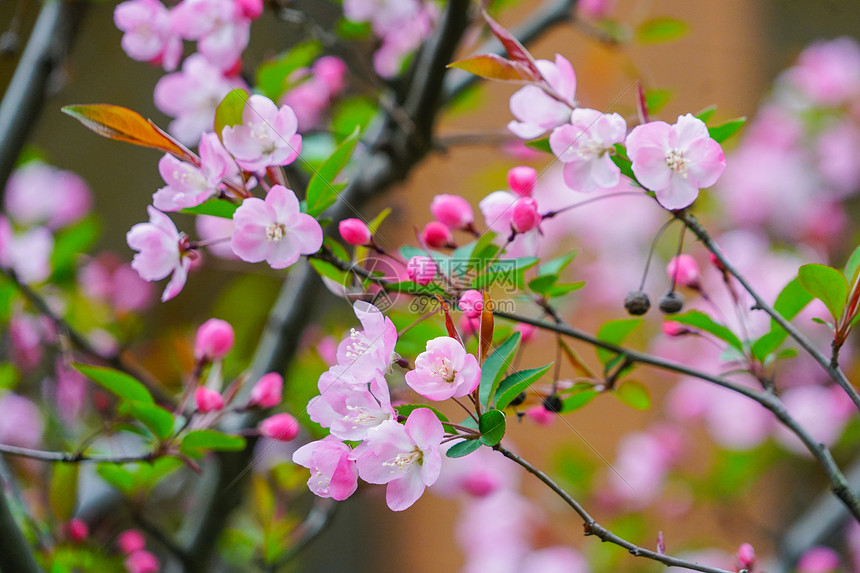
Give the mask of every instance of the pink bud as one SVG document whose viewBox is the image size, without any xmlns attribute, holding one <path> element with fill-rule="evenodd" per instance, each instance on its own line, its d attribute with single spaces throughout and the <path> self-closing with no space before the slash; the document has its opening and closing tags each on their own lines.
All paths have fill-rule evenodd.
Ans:
<svg viewBox="0 0 860 573">
<path fill-rule="evenodd" d="M 739 548 L 737 554 L 738 565 L 743 569 L 751 569 L 756 560 L 754 549 L 750 543 L 742 543 Z"/>
<path fill-rule="evenodd" d="M 160 564 L 157 558 L 150 552 L 143 550 L 132 552 L 125 560 L 125 567 L 129 573 L 157 573 L 160 569 Z"/>
<path fill-rule="evenodd" d="M 475 497 L 484 497 L 498 490 L 500 487 L 499 479 L 495 474 L 487 470 L 481 471 L 480 470 L 470 472 L 463 481 L 462 486 L 465 492 Z"/>
<path fill-rule="evenodd" d="M 250 20 L 255 20 L 260 17 L 264 8 L 264 4 L 263 0 L 236 0 L 238 5 L 240 8 L 243 15 Z"/>
<path fill-rule="evenodd" d="M 818 546 L 807 551 L 801 558 L 797 566 L 798 573 L 832 573 L 840 567 L 840 559 L 837 553 L 828 547 Z"/>
<path fill-rule="evenodd" d="M 199 386 L 195 392 L 195 399 L 198 411 L 205 413 L 222 410 L 224 404 L 224 400 L 220 393 L 217 392 L 204 386 Z"/>
<path fill-rule="evenodd" d="M 664 334 L 671 337 L 680 336 L 692 332 L 687 328 L 678 322 L 670 321 L 664 321 L 662 325 L 662 330 Z"/>
<path fill-rule="evenodd" d="M 674 280 L 676 284 L 692 288 L 699 288 L 699 268 L 697 263 L 692 256 L 686 254 L 682 254 L 673 258 L 667 265 L 666 270 L 670 280 Z"/>
<path fill-rule="evenodd" d="M 517 166 L 508 171 L 507 178 L 508 186 L 517 195 L 523 197 L 531 197 L 538 177 L 538 172 L 533 168 L 526 166 Z"/>
<path fill-rule="evenodd" d="M 222 358 L 231 350 L 234 343 L 234 332 L 232 327 L 228 322 L 218 319 L 210 319 L 199 327 L 196 337 L 195 348 L 195 357 L 199 360 L 217 360 Z"/>
<path fill-rule="evenodd" d="M 512 225 L 515 230 L 520 233 L 528 232 L 538 226 L 542 218 L 537 209 L 537 204 L 535 200 L 530 197 L 521 197 L 515 204 L 512 211 Z"/>
<path fill-rule="evenodd" d="M 128 555 L 144 549 L 147 544 L 143 535 L 139 530 L 131 529 L 120 534 L 117 539 L 117 544 L 122 552 Z"/>
<path fill-rule="evenodd" d="M 455 230 L 467 227 L 474 222 L 474 216 L 472 208 L 468 201 L 459 195 L 442 194 L 435 196 L 430 205 L 430 211 L 436 220 Z"/>
<path fill-rule="evenodd" d="M 435 262 L 432 258 L 425 256 L 413 256 L 407 263 L 406 269 L 409 279 L 418 284 L 423 286 L 432 282 L 437 272 L 437 266 Z"/>
<path fill-rule="evenodd" d="M 355 218 L 350 218 L 340 222 L 338 228 L 343 239 L 349 244 L 356 246 L 361 246 L 369 243 L 372 235 L 369 228 L 362 220 Z"/>
<path fill-rule="evenodd" d="M 427 222 L 424 228 L 422 235 L 422 239 L 430 248 L 441 248 L 450 245 L 453 241 L 453 236 L 449 228 L 445 225 L 437 221 Z"/>
<path fill-rule="evenodd" d="M 537 327 L 532 325 L 523 323 L 519 323 L 515 328 L 516 331 L 520 332 L 522 342 L 528 342 L 534 339 L 537 333 Z"/>
<path fill-rule="evenodd" d="M 82 520 L 77 518 L 73 518 L 68 522 L 66 526 L 68 538 L 75 543 L 84 543 L 89 536 L 90 532 L 87 523 Z"/>
<path fill-rule="evenodd" d="M 270 408 L 278 405 L 282 401 L 283 379 L 280 374 L 273 372 L 263 375 L 252 390 L 250 396 L 250 404 L 254 404 L 264 408 Z"/>
<path fill-rule="evenodd" d="M 481 315 L 483 307 L 483 296 L 481 292 L 476 290 L 468 290 L 460 296 L 458 305 L 460 309 L 468 318 L 475 318 Z"/>
<path fill-rule="evenodd" d="M 657 545 L 656 550 L 658 554 L 665 555 L 666 553 L 664 535 L 662 531 L 658 531 L 657 538 Z"/>
<path fill-rule="evenodd" d="M 544 426 L 548 426 L 552 424 L 556 416 L 554 413 L 549 411 L 542 406 L 544 405 L 538 405 L 528 409 L 525 413 L 527 417 L 539 425 Z"/>
<path fill-rule="evenodd" d="M 261 435 L 270 439 L 288 442 L 293 440 L 298 436 L 300 429 L 298 422 L 292 415 L 285 413 L 281 413 L 272 416 L 262 421 L 258 426 L 258 430 Z"/>
<path fill-rule="evenodd" d="M 344 78 L 347 71 L 346 65 L 340 58 L 333 56 L 324 56 L 315 62 L 313 66 L 313 72 L 316 77 L 322 80 L 331 94 L 336 94 L 342 91 L 345 83 Z"/>
</svg>

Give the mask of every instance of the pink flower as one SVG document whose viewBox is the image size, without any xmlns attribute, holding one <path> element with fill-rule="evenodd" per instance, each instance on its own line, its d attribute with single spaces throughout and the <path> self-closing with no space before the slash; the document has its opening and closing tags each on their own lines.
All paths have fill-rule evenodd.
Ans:
<svg viewBox="0 0 860 573">
<path fill-rule="evenodd" d="M 807 385 L 787 389 L 781 396 L 787 410 L 797 422 L 807 430 L 816 441 L 828 446 L 834 444 L 841 434 L 850 415 L 846 413 L 842 405 L 845 394 L 835 386 L 830 388 L 817 385 Z M 806 448 L 795 435 L 780 425 L 776 431 L 776 438 L 783 446 L 796 453 L 807 456 L 811 455 Z"/>
<path fill-rule="evenodd" d="M 249 403 L 264 408 L 270 408 L 278 405 L 282 402 L 283 380 L 281 375 L 275 372 L 264 374 L 251 391 Z"/>
<path fill-rule="evenodd" d="M 569 123 L 556 128 L 550 136 L 549 141 L 552 151 L 564 165 L 564 180 L 566 185 L 572 189 L 584 192 L 613 188 L 618 185 L 620 178 L 620 169 L 613 163 L 611 156 L 615 144 L 623 142 L 627 132 L 626 121 L 617 113 L 605 114 L 593 109 L 578 108 L 573 111 Z"/>
<path fill-rule="evenodd" d="M 234 67 L 248 43 L 250 32 L 250 21 L 246 16 L 242 6 L 233 0 L 182 0 L 171 13 L 171 21 L 174 31 L 184 38 L 197 41 L 197 50 L 214 65 L 226 70 Z"/>
<path fill-rule="evenodd" d="M 206 249 L 215 256 L 228 259 L 239 260 L 233 251 L 230 244 L 234 228 L 233 220 L 220 217 L 203 215 L 197 215 L 195 223 L 197 234 L 202 242 L 206 242 Z"/>
<path fill-rule="evenodd" d="M 847 100 L 860 94 L 860 46 L 853 38 L 843 37 L 831 41 L 814 43 L 801 54 L 795 67 L 786 71 L 785 75 L 813 104 L 827 106 L 838 106 Z"/>
<path fill-rule="evenodd" d="M 395 418 L 395 412 L 391 405 L 387 384 L 383 376 L 378 371 L 369 383 L 353 383 L 353 379 L 345 375 L 347 371 L 343 366 L 337 366 L 322 374 L 318 382 L 319 394 L 308 403 L 307 412 L 311 420 L 330 430 L 332 435 L 343 440 L 356 441 L 365 439 L 368 431 L 384 422 Z"/>
<path fill-rule="evenodd" d="M 365 441 L 353 451 L 352 456 L 356 461 L 360 477 L 369 483 L 387 484 L 386 501 L 389 508 L 394 511 L 401 511 L 411 506 L 422 494 L 426 486 L 432 485 L 439 476 L 441 468 L 441 454 L 439 449 L 444 433 L 441 422 L 432 411 L 426 408 L 420 408 L 411 412 L 404 426 L 390 419 L 370 430 Z"/>
<path fill-rule="evenodd" d="M 534 339 L 537 334 L 537 327 L 524 323 L 519 323 L 514 329 L 521 334 L 522 339 L 521 339 L 523 343 L 529 342 Z"/>
<path fill-rule="evenodd" d="M 66 528 L 69 539 L 74 543 L 84 543 L 89 536 L 90 532 L 89 527 L 86 522 L 77 518 L 73 518 L 66 524 Z"/>
<path fill-rule="evenodd" d="M 571 117 L 571 111 L 575 104 L 576 78 L 573 67 L 567 59 L 557 54 L 554 63 L 547 60 L 537 60 L 537 66 L 547 84 L 563 101 L 554 98 L 541 88 L 535 85 L 529 85 L 522 88 L 512 95 L 509 108 L 518 121 L 511 121 L 508 125 L 508 129 L 521 139 L 533 139 L 552 129 L 568 122 Z"/>
<path fill-rule="evenodd" d="M 169 300 L 177 295 L 182 289 L 186 281 L 188 271 L 191 265 L 191 258 L 184 253 L 181 245 L 185 240 L 184 235 L 180 234 L 172 221 L 163 213 L 150 206 L 147 209 L 150 216 L 150 223 L 137 223 L 127 234 L 126 239 L 129 246 L 139 252 L 133 257 L 132 266 L 145 281 L 161 280 L 171 274 L 173 275 L 162 296 L 162 302 Z"/>
<path fill-rule="evenodd" d="M 51 256 L 54 246 L 54 237 L 46 227 L 34 227 L 17 235 L 13 234 L 11 226 L 6 218 L 0 215 L 0 264 L 14 271 L 20 281 L 26 284 L 32 284 L 39 283 L 47 279 L 51 273 Z"/>
<path fill-rule="evenodd" d="M 333 56 L 325 56 L 317 61 L 309 72 L 310 76 L 285 94 L 280 102 L 291 107 L 296 114 L 300 131 L 304 132 L 315 127 L 319 124 L 323 112 L 329 105 L 332 99 L 342 91 L 345 85 L 344 76 L 347 70 L 342 60 Z M 298 71 L 308 73 L 308 69 Z"/>
<path fill-rule="evenodd" d="M 25 225 L 44 224 L 51 229 L 57 229 L 78 221 L 90 210 L 92 200 L 90 191 L 85 181 L 73 172 L 61 170 L 37 161 L 31 161 L 14 171 L 8 181 L 4 198 L 6 210 L 9 216 L 17 222 Z"/>
<path fill-rule="evenodd" d="M 697 262 L 691 255 L 685 254 L 681 254 L 671 259 L 666 268 L 667 275 L 675 284 L 691 288 L 699 288 L 699 268 Z"/>
<path fill-rule="evenodd" d="M 497 234 L 495 243 L 501 245 L 507 244 L 506 253 L 510 257 L 533 256 L 537 254 L 540 236 L 535 228 L 525 233 L 518 233 L 512 242 L 507 242 L 508 237 L 512 234 L 513 222 L 513 210 L 518 200 L 517 196 L 507 191 L 493 191 L 479 202 L 479 207 L 484 217 L 487 228 Z"/>
<path fill-rule="evenodd" d="M 431 257 L 425 256 L 414 256 L 407 261 L 406 269 L 410 280 L 422 286 L 431 283 L 434 279 L 438 271 L 437 265 Z"/>
<path fill-rule="evenodd" d="M 534 168 L 526 166 L 518 166 L 509 170 L 507 174 L 507 182 L 510 189 L 519 196 L 531 196 L 538 179 L 538 173 Z"/>
<path fill-rule="evenodd" d="M 142 533 L 138 530 L 134 529 L 123 531 L 117 538 L 117 544 L 121 551 L 126 554 L 131 554 L 144 549 L 146 545 L 146 540 Z"/>
<path fill-rule="evenodd" d="M 739 567 L 745 569 L 752 569 L 756 561 L 755 551 L 752 545 L 748 543 L 744 543 L 740 545 L 737 554 L 737 559 Z"/>
<path fill-rule="evenodd" d="M 233 346 L 235 337 L 233 328 L 229 323 L 223 320 L 213 318 L 208 320 L 199 327 L 196 334 L 195 345 L 195 358 L 198 360 L 205 360 L 210 361 L 222 359 L 229 353 Z"/>
<path fill-rule="evenodd" d="M 364 301 L 357 301 L 352 307 L 364 330 L 350 329 L 349 335 L 338 344 L 336 355 L 338 364 L 345 367 L 349 367 L 349 375 L 358 383 L 366 383 L 376 378 L 378 374 L 383 374 L 387 372 L 395 356 L 394 350 L 397 340 L 397 329 L 389 318 L 385 317 L 378 308 Z"/>
<path fill-rule="evenodd" d="M 119 314 L 143 310 L 150 306 L 152 295 L 152 288 L 150 284 L 142 279 L 128 264 L 121 264 L 118 258 L 110 253 L 103 253 L 86 264 L 81 270 L 78 279 L 85 294 L 94 299 L 109 302 Z"/>
<path fill-rule="evenodd" d="M 145 550 L 140 550 L 132 553 L 126 558 L 124 564 L 129 573 L 157 573 L 160 569 L 160 564 L 155 555 Z"/>
<path fill-rule="evenodd" d="M 165 114 L 176 119 L 169 124 L 169 132 L 186 145 L 196 145 L 203 133 L 214 129 L 214 118 L 217 107 L 224 97 L 233 89 L 247 89 L 247 85 L 238 75 L 225 75 L 223 71 L 212 64 L 200 54 L 192 54 L 183 62 L 181 71 L 163 76 L 156 84 L 154 92 L 154 99 L 156 107 Z"/>
<path fill-rule="evenodd" d="M 457 230 L 465 228 L 472 224 L 474 220 L 474 216 L 472 208 L 468 201 L 462 197 L 457 195 L 441 194 L 434 197 L 430 206 L 430 210 L 434 218 L 438 221 L 444 224 L 453 230 Z"/>
<path fill-rule="evenodd" d="M 258 430 L 262 436 L 274 440 L 288 442 L 294 440 L 298 435 L 300 431 L 300 427 L 296 419 L 291 415 L 287 413 L 280 413 L 269 417 L 262 421 L 258 426 Z"/>
<path fill-rule="evenodd" d="M 144 61 L 162 65 L 165 70 L 170 71 L 176 68 L 182 54 L 182 39 L 171 30 L 170 12 L 159 0 L 129 0 L 118 5 L 114 12 L 114 21 L 117 28 L 125 32 L 121 41 L 122 48 L 133 60 Z"/>
<path fill-rule="evenodd" d="M 10 392 L 0 396 L 0 409 L 4 414 L 0 419 L 0 443 L 28 448 L 32 448 L 38 445 L 41 440 L 44 427 L 43 419 L 39 410 L 33 402 L 22 396 Z"/>
<path fill-rule="evenodd" d="M 511 215 L 511 226 L 519 233 L 525 233 L 538 227 L 542 219 L 542 217 L 538 211 L 537 203 L 532 197 L 522 197 L 514 204 Z"/>
<path fill-rule="evenodd" d="M 798 573 L 834 573 L 840 568 L 841 560 L 836 552 L 828 547 L 818 546 L 807 551 L 801 558 L 797 566 Z"/>
<path fill-rule="evenodd" d="M 706 124 L 691 114 L 685 114 L 673 126 L 659 120 L 635 127 L 627 138 L 627 150 L 632 162 L 632 170 L 641 184 L 656 193 L 658 202 L 666 209 L 675 210 L 689 206 L 696 198 L 700 189 L 713 185 L 725 169 L 725 157 L 719 144 L 709 136 Z"/>
<path fill-rule="evenodd" d="M 22 313 L 14 313 L 9 323 L 8 331 L 12 350 L 10 357 L 15 365 L 22 370 L 27 371 L 35 369 L 42 361 L 44 344 L 42 338 L 46 338 L 43 325 L 36 317 Z"/>
<path fill-rule="evenodd" d="M 224 407 L 224 401 L 222 395 L 218 392 L 209 388 L 200 385 L 195 391 L 195 400 L 198 410 L 203 413 L 219 411 Z"/>
<path fill-rule="evenodd" d="M 250 20 L 255 20 L 261 16 L 264 9 L 264 4 L 263 0 L 236 0 L 239 5 L 240 5 L 243 15 Z"/>
<path fill-rule="evenodd" d="M 62 358 L 57 358 L 54 370 L 56 382 L 56 389 L 55 398 L 57 411 L 64 422 L 71 425 L 77 422 L 86 400 L 88 383 L 86 378 L 78 371 L 65 364 Z"/>
<path fill-rule="evenodd" d="M 334 95 L 342 92 L 346 85 L 346 74 L 348 70 L 346 64 L 339 58 L 335 56 L 325 56 L 318 59 L 313 65 L 312 70 L 314 76 L 320 80 L 327 90 L 329 94 Z"/>
<path fill-rule="evenodd" d="M 532 551 L 524 557 L 517 570 L 522 573 L 589 573 L 590 568 L 587 562 L 581 554 L 572 548 L 560 546 L 555 546 Z"/>
<path fill-rule="evenodd" d="M 541 404 L 532 407 L 525 411 L 525 415 L 537 424 L 541 426 L 550 426 L 555 421 L 556 415 L 555 413 L 548 410 Z"/>
<path fill-rule="evenodd" d="M 607 17 L 610 11 L 614 8 L 615 0 L 582 0 L 578 2 L 576 7 L 580 14 L 586 18 L 593 20 L 599 20 Z"/>
<path fill-rule="evenodd" d="M 458 304 L 459 308 L 463 311 L 466 316 L 470 318 L 475 318 L 481 315 L 483 307 L 483 295 L 479 290 L 470 289 L 463 293 L 460 298 Z"/>
<path fill-rule="evenodd" d="M 480 381 L 480 370 L 476 358 L 467 352 L 459 342 L 450 337 L 445 336 L 436 338 L 427 342 L 425 351 L 418 355 L 415 362 L 415 370 L 406 373 L 405 378 L 408 385 L 414 390 L 426 398 L 436 401 L 465 396 L 476 389 Z"/>
<path fill-rule="evenodd" d="M 298 200 L 293 191 L 280 185 L 273 185 L 265 199 L 253 198 L 246 199 L 233 215 L 235 227 L 231 243 L 234 253 L 246 262 L 259 262 L 264 260 L 273 268 L 278 269 L 287 268 L 296 262 L 302 254 L 309 255 L 319 250 L 322 245 L 323 236 L 321 227 L 313 217 L 301 212 Z"/>
<path fill-rule="evenodd" d="M 422 232 L 422 239 L 430 248 L 442 248 L 450 246 L 454 241 L 453 236 L 449 228 L 441 222 L 435 221 L 431 221 L 426 224 Z"/>
<path fill-rule="evenodd" d="M 243 125 L 226 126 L 222 133 L 224 145 L 244 170 L 255 172 L 263 170 L 269 166 L 280 166 L 290 164 L 297 158 L 301 150 L 302 138 L 297 133 L 298 124 L 294 111 L 288 106 L 277 107 L 268 97 L 256 94 L 249 97 L 243 111 Z"/>
<path fill-rule="evenodd" d="M 311 475 L 307 483 L 309 488 L 315 495 L 325 498 L 332 498 L 339 501 L 349 498 L 357 489 L 358 472 L 355 461 L 350 458 L 351 450 L 347 445 L 332 436 L 304 445 L 293 454 L 292 459 L 295 463 L 310 469 Z"/>
<path fill-rule="evenodd" d="M 226 151 L 214 133 L 207 133 L 202 136 L 202 140 L 199 147 L 201 163 L 199 167 L 187 162 L 181 161 L 169 154 L 164 155 L 159 163 L 159 172 L 167 185 L 156 192 L 153 197 L 153 206 L 162 211 L 174 211 L 199 205 L 218 193 L 220 184 L 223 178 L 238 175 L 238 169 L 232 158 Z"/>
<path fill-rule="evenodd" d="M 342 238 L 349 244 L 357 246 L 367 245 L 371 240 L 371 232 L 366 223 L 358 218 L 353 218 L 343 220 L 339 223 L 338 228 Z"/>
</svg>

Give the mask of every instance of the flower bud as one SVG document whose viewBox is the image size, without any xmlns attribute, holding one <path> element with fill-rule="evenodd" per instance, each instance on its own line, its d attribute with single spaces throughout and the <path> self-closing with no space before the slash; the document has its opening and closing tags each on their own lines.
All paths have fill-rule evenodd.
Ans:
<svg viewBox="0 0 860 573">
<path fill-rule="evenodd" d="M 667 265 L 666 270 L 669 277 L 675 284 L 695 289 L 699 288 L 699 268 L 697 262 L 692 256 L 686 254 L 682 254 L 673 258 Z"/>
<path fill-rule="evenodd" d="M 263 375 L 252 390 L 250 396 L 250 404 L 259 406 L 263 408 L 270 408 L 278 405 L 282 401 L 283 379 L 280 374 L 273 372 Z"/>
<path fill-rule="evenodd" d="M 195 402 L 199 411 L 205 413 L 222 410 L 224 404 L 224 400 L 220 393 L 204 386 L 200 386 L 195 391 Z"/>
<path fill-rule="evenodd" d="M 526 166 L 517 166 L 508 171 L 507 178 L 507 182 L 510 189 L 517 195 L 521 197 L 531 197 L 538 178 L 538 172 L 533 168 Z"/>
<path fill-rule="evenodd" d="M 195 348 L 195 357 L 199 360 L 219 360 L 229 353 L 234 343 L 234 332 L 232 326 L 227 322 L 223 320 L 213 318 L 208 320 L 199 327 L 196 335 Z"/>
<path fill-rule="evenodd" d="M 537 333 L 537 327 L 530 324 L 523 323 L 519 323 L 514 329 L 521 334 L 521 340 L 523 343 L 528 342 L 534 339 Z"/>
<path fill-rule="evenodd" d="M 90 532 L 87 523 L 82 520 L 77 518 L 73 518 L 67 523 L 66 527 L 68 538 L 74 543 L 84 543 L 89 536 Z"/>
<path fill-rule="evenodd" d="M 144 550 L 140 550 L 131 554 L 126 558 L 124 563 L 128 573 L 157 573 L 160 569 L 160 564 L 157 558 L 150 552 Z"/>
<path fill-rule="evenodd" d="M 650 300 L 647 294 L 644 291 L 638 290 L 629 292 L 625 299 L 624 304 L 625 308 L 629 314 L 636 316 L 645 314 L 650 308 Z"/>
<path fill-rule="evenodd" d="M 541 215 L 538 212 L 536 201 L 530 197 L 521 197 L 515 204 L 512 211 L 512 225 L 515 230 L 520 233 L 528 232 L 538 226 L 542 219 Z"/>
<path fill-rule="evenodd" d="M 250 20 L 255 20 L 261 16 L 264 8 L 264 4 L 263 0 L 235 0 L 241 11 L 243 16 Z"/>
<path fill-rule="evenodd" d="M 820 546 L 811 548 L 802 556 L 797 566 L 798 573 L 835 573 L 839 568 L 841 564 L 841 560 L 836 552 L 828 547 Z"/>
<path fill-rule="evenodd" d="M 293 440 L 298 436 L 300 429 L 298 422 L 292 415 L 285 413 L 281 413 L 272 416 L 262 421 L 258 426 L 258 430 L 262 436 L 275 440 L 288 442 Z"/>
<path fill-rule="evenodd" d="M 678 312 L 683 309 L 684 298 L 682 294 L 676 291 L 670 291 L 660 298 L 659 303 L 659 310 L 665 314 L 673 314 Z"/>
<path fill-rule="evenodd" d="M 526 410 L 525 415 L 530 419 L 539 425 L 544 426 L 551 425 L 554 420 L 555 415 L 549 411 L 542 405 L 538 405 Z"/>
<path fill-rule="evenodd" d="M 443 248 L 453 243 L 453 236 L 449 228 L 445 225 L 437 221 L 431 221 L 426 224 L 422 233 L 422 239 L 430 248 Z"/>
<path fill-rule="evenodd" d="M 127 530 L 120 534 L 117 539 L 117 545 L 123 553 L 128 555 L 144 549 L 146 545 L 145 538 L 141 532 L 132 528 L 131 530 Z"/>
<path fill-rule="evenodd" d="M 471 289 L 462 294 L 459 300 L 458 306 L 468 318 L 475 318 L 481 315 L 483 308 L 483 296 L 481 292 L 473 289 Z"/>
<path fill-rule="evenodd" d="M 342 220 L 339 224 L 338 229 L 344 241 L 351 245 L 360 246 L 368 244 L 371 239 L 371 233 L 369 228 L 361 219 L 354 218 Z"/>
<path fill-rule="evenodd" d="M 750 543 L 743 543 L 739 548 L 737 554 L 738 565 L 743 569 L 751 569 L 756 561 L 754 549 Z"/>
<path fill-rule="evenodd" d="M 423 286 L 432 282 L 437 272 L 437 266 L 435 262 L 432 258 L 425 256 L 413 256 L 407 263 L 406 269 L 409 279 L 418 284 Z"/>
<path fill-rule="evenodd" d="M 467 227 L 474 222 L 474 216 L 472 208 L 468 201 L 462 197 L 457 195 L 442 194 L 435 196 L 430 205 L 430 210 L 434 218 L 438 221 L 455 230 Z"/>
<path fill-rule="evenodd" d="M 344 80 L 347 70 L 346 64 L 339 58 L 335 56 L 324 56 L 315 62 L 313 66 L 313 72 L 316 77 L 322 80 L 331 94 L 337 94 L 343 90 L 345 82 Z"/>
<path fill-rule="evenodd" d="M 662 330 L 664 334 L 671 337 L 675 337 L 684 335 L 690 333 L 691 331 L 683 325 L 677 322 L 671 321 L 664 321 L 662 325 Z"/>
</svg>

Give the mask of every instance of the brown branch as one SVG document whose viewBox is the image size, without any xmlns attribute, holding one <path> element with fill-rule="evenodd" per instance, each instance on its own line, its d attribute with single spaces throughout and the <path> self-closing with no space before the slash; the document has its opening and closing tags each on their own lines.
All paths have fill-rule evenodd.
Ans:
<svg viewBox="0 0 860 573">
<path fill-rule="evenodd" d="M 5 444 L 0 444 L 0 454 L 5 454 L 48 462 L 69 463 L 100 463 L 104 462 L 111 463 L 121 463 L 148 462 L 158 458 L 161 454 L 150 452 L 134 455 L 126 455 L 118 456 L 95 454 L 87 454 L 80 452 L 65 452 L 38 450 Z"/>
</svg>

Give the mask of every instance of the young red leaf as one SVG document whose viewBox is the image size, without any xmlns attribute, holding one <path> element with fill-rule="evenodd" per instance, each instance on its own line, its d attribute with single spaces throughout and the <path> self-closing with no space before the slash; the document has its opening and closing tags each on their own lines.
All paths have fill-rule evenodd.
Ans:
<svg viewBox="0 0 860 573">
<path fill-rule="evenodd" d="M 436 296 L 445 317 L 446 326 L 449 336 L 462 344 L 464 344 L 458 332 L 450 315 L 448 304 L 445 301 L 438 293 Z"/>
<path fill-rule="evenodd" d="M 488 353 L 492 342 L 494 326 L 493 306 L 493 302 L 490 298 L 488 292 L 483 292 L 483 306 L 481 314 L 480 335 L 480 352 L 479 361 L 482 365 Z"/>
<path fill-rule="evenodd" d="M 483 10 L 483 15 L 493 34 L 497 37 L 504 47 L 511 59 L 524 65 L 537 77 L 542 77 L 532 56 L 527 50 L 510 32 L 489 16 L 487 12 Z"/>
<path fill-rule="evenodd" d="M 501 81 L 522 82 L 538 81 L 541 77 L 534 74 L 528 67 L 521 63 L 505 59 L 495 54 L 485 54 L 471 57 L 451 63 L 448 67 L 458 68 L 484 78 Z"/>
</svg>

